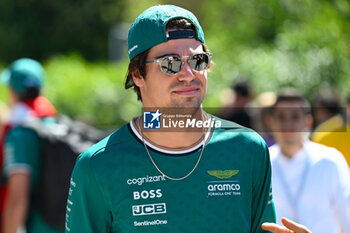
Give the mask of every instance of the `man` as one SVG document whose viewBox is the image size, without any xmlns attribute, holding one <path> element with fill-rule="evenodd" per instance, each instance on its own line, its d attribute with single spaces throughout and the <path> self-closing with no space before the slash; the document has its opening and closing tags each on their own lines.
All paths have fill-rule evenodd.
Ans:
<svg viewBox="0 0 350 233">
<path fill-rule="evenodd" d="M 344 132 L 345 123 L 342 115 L 341 108 L 342 110 L 341 103 L 341 99 L 338 94 L 337 90 L 330 88 L 325 88 L 321 90 L 315 97 L 312 104 L 313 106 L 315 123 L 315 127 L 311 136 L 311 140 L 317 143 L 321 143 L 322 138 L 326 135 L 331 132 Z"/>
<path fill-rule="evenodd" d="M 233 98 L 229 98 L 221 111 L 220 116 L 224 119 L 237 123 L 243 126 L 248 128 L 252 128 L 252 123 L 250 113 L 247 108 L 252 98 L 252 94 L 251 85 L 248 79 L 244 79 L 240 80 L 236 80 L 231 88 L 233 92 Z"/>
<path fill-rule="evenodd" d="M 5 124 L 8 120 L 9 111 L 8 106 L 7 106 L 2 102 L 0 100 L 0 174 L 2 174 L 3 160 L 3 152 L 2 154 L 3 149 L 3 145 L 4 135 L 6 132 L 8 128 L 9 127 Z M 0 182 L 0 230 L 1 228 L 1 222 L 3 211 L 5 198 L 6 192 L 6 185 L 2 182 Z"/>
<path fill-rule="evenodd" d="M 342 123 L 337 126 L 338 127 L 331 130 L 327 129 L 327 131 L 319 132 L 315 132 L 313 135 L 312 140 L 315 142 L 331 147 L 333 147 L 340 151 L 344 156 L 347 162 L 349 167 L 350 167 L 350 144 L 348 143 L 350 140 L 350 97 L 348 97 L 346 103 L 346 122 L 344 122 L 344 126 L 341 116 L 339 114 L 330 118 L 328 122 L 336 122 L 337 121 Z"/>
<path fill-rule="evenodd" d="M 349 170 L 345 160 L 341 153 L 333 148 L 328 147 L 306 140 L 312 123 L 312 119 L 310 113 L 310 108 L 305 98 L 294 89 L 286 89 L 279 94 L 273 108 L 271 124 L 272 130 L 277 144 L 271 147 L 270 150 L 272 169 L 272 174 L 273 193 L 277 218 L 284 216 L 308 227 L 311 231 L 319 233 L 331 233 L 350 232 L 350 179 Z"/>
<path fill-rule="evenodd" d="M 206 92 L 207 76 L 211 55 L 205 45 L 203 32 L 195 16 L 190 12 L 179 7 L 168 5 L 159 5 L 148 9 L 137 18 L 129 30 L 128 43 L 130 63 L 125 83 L 125 88 L 133 87 L 144 108 L 142 116 L 133 119 L 117 131 L 83 153 L 78 159 L 73 172 L 67 206 L 66 232 L 76 233 L 111 232 L 248 232 L 263 232 L 261 225 L 264 221 L 275 222 L 274 209 L 270 192 L 270 165 L 268 151 L 264 142 L 256 133 L 244 129 L 232 123 L 223 121 L 207 114 L 202 110 L 201 105 Z M 186 121 L 191 127 L 183 127 Z M 215 126 L 222 125 L 221 130 Z"/>
<path fill-rule="evenodd" d="M 45 222 L 41 217 L 36 206 L 37 202 L 33 202 L 33 198 L 38 191 L 37 187 L 39 178 L 40 144 L 39 138 L 34 131 L 20 127 L 25 123 L 31 120 L 41 118 L 55 116 L 56 110 L 45 97 L 40 96 L 40 92 L 45 74 L 43 67 L 37 61 L 27 58 L 22 58 L 12 63 L 1 75 L 2 81 L 8 85 L 9 89 L 11 105 L 11 111 L 4 142 L 4 163 L 3 172 L 7 180 L 7 193 L 3 216 L 2 233 L 14 233 L 18 232 L 22 229 L 26 229 L 26 233 L 57 233 L 61 232 L 49 226 Z"/>
</svg>

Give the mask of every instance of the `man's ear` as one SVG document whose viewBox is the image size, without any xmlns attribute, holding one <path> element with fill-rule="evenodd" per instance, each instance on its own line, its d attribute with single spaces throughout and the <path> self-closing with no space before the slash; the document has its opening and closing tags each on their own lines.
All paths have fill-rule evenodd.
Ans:
<svg viewBox="0 0 350 233">
<path fill-rule="evenodd" d="M 130 71 L 130 73 L 132 77 L 134 84 L 140 88 L 141 87 L 144 85 L 144 78 L 140 73 L 138 69 L 133 69 L 135 70 Z"/>
</svg>

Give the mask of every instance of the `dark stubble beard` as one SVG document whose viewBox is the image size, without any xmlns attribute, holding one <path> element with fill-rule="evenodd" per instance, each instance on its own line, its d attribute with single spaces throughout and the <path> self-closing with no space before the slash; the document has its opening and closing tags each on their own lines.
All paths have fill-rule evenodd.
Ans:
<svg viewBox="0 0 350 233">
<path fill-rule="evenodd" d="M 195 111 L 195 112 L 200 108 L 203 101 L 204 100 L 200 97 L 197 97 L 192 96 L 188 97 L 184 97 L 182 101 L 181 102 L 177 101 L 172 101 L 171 105 L 173 108 L 177 108 L 180 111 L 186 111 L 185 107 L 186 108 L 192 109 L 189 111 Z M 194 80 L 189 83 L 185 83 L 181 82 L 175 83 L 169 87 L 169 91 L 171 91 L 176 88 L 187 87 L 189 86 L 194 87 L 203 88 L 203 84 L 198 80 Z"/>
</svg>

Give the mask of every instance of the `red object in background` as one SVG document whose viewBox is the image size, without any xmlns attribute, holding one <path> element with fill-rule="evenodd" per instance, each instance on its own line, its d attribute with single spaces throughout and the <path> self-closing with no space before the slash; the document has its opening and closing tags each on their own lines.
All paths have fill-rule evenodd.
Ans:
<svg viewBox="0 0 350 233">
<path fill-rule="evenodd" d="M 4 127 L 3 132 L 2 130 L 3 134 L 1 135 L 0 136 L 0 177 L 2 177 L 3 171 L 3 163 L 4 159 L 3 152 L 3 146 L 6 134 L 10 129 L 11 128 L 9 124 L 6 124 Z M 0 180 L 0 225 L 1 227 L 2 213 L 3 215 L 4 206 L 7 194 L 7 185 Z"/>
</svg>

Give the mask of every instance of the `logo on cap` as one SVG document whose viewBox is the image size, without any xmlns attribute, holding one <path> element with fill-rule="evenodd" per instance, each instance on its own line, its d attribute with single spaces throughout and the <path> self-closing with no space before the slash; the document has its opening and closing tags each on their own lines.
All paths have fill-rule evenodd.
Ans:
<svg viewBox="0 0 350 233">
<path fill-rule="evenodd" d="M 133 47 L 128 50 L 128 52 L 129 54 L 134 51 L 134 50 L 138 48 L 138 45 L 134 45 Z"/>
</svg>

